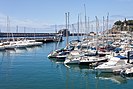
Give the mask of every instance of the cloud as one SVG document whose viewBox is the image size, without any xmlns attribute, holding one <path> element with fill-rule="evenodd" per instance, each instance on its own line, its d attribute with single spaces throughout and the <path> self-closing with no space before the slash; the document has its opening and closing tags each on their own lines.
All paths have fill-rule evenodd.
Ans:
<svg viewBox="0 0 133 89">
<path fill-rule="evenodd" d="M 42 22 L 38 20 L 33 19 L 33 20 L 26 18 L 21 19 L 13 17 L 10 17 L 9 15 L 10 28 L 10 32 L 16 32 L 16 26 L 20 27 L 19 28 L 19 32 L 24 32 L 24 26 L 27 33 L 28 32 L 39 32 L 37 33 L 41 32 L 39 33 L 44 32 L 44 33 L 51 32 L 55 32 L 56 29 L 59 31 L 60 29 L 64 29 L 65 27 L 65 25 L 63 24 L 57 25 L 57 29 L 56 27 L 55 29 L 55 25 L 47 24 L 46 22 Z M 2 31 L 3 32 L 7 32 L 7 15 L 1 14 L 0 12 L 0 28 Z M 112 26 L 116 20 L 124 20 L 125 16 L 126 17 L 131 19 L 133 16 L 129 16 L 117 15 L 111 15 L 109 18 L 109 25 L 111 25 Z M 77 22 L 73 23 L 74 24 L 74 28 L 71 24 L 70 27 L 70 31 L 72 32 L 77 31 Z M 93 27 L 94 30 L 96 27 L 96 20 L 91 20 L 90 23 L 90 30 Z M 85 30 L 85 22 L 81 22 L 83 23 L 80 23 L 80 28 L 81 30 Z M 99 20 L 99 27 L 102 27 L 103 23 L 102 25 L 103 21 L 102 18 L 98 18 Z M 105 23 L 106 25 L 106 20 Z"/>
<path fill-rule="evenodd" d="M 133 16 L 129 16 L 119 15 L 111 15 L 110 18 L 117 20 L 125 20 L 125 18 L 128 19 L 133 19 Z"/>
<path fill-rule="evenodd" d="M 2 32 L 6 32 L 7 30 L 6 31 L 7 27 L 7 17 L 9 17 L 8 23 L 10 27 L 10 32 L 15 32 L 16 28 L 16 26 L 18 26 L 20 30 L 18 31 L 23 32 L 23 28 L 26 27 L 27 28 L 27 32 L 33 32 L 34 29 L 39 30 L 36 32 L 46 32 L 45 30 L 50 29 L 47 31 L 48 33 L 48 31 L 51 32 L 52 32 L 53 29 L 51 25 L 44 22 L 42 22 L 38 20 L 33 20 L 25 18 L 24 19 L 20 19 L 13 17 L 8 16 L 4 14 L 0 13 L 0 28 Z"/>
<path fill-rule="evenodd" d="M 109 17 L 114 18 L 125 18 L 125 16 L 121 15 L 112 15 Z"/>
</svg>

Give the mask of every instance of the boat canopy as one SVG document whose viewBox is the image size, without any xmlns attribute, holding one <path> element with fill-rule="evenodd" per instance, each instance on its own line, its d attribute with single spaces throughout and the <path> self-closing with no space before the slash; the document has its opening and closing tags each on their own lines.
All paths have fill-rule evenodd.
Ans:
<svg viewBox="0 0 133 89">
<path fill-rule="evenodd" d="M 119 54 L 120 55 L 114 56 L 119 58 L 122 59 L 127 59 L 127 57 L 123 56 Z"/>
</svg>

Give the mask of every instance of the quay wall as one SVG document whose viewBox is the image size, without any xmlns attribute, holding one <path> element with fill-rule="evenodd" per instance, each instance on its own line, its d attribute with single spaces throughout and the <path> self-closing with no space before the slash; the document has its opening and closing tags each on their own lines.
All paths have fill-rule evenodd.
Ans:
<svg viewBox="0 0 133 89">
<path fill-rule="evenodd" d="M 0 32 L 0 37 L 42 37 L 51 36 L 55 36 L 59 34 L 60 33 L 8 33 Z M 86 35 L 82 33 L 72 33 L 68 35 L 71 36 L 77 36 L 80 35 L 78 36 Z"/>
<path fill-rule="evenodd" d="M 0 37 L 39 37 L 52 36 L 56 36 L 58 34 L 54 33 L 0 33 Z"/>
<path fill-rule="evenodd" d="M 62 41 L 62 37 L 60 35 L 59 37 L 57 33 L 0 33 L 0 42 L 4 42 L 8 40 L 8 41 L 19 40 L 17 39 L 21 40 L 25 38 L 30 40 L 34 40 L 42 42 L 51 42 Z"/>
</svg>

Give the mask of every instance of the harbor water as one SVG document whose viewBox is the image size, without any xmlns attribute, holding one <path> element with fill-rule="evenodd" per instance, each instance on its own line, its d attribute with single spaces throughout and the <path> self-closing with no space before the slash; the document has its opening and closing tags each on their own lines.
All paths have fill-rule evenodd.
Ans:
<svg viewBox="0 0 133 89">
<path fill-rule="evenodd" d="M 5 51 L 0 51 L 0 89 L 132 89 L 133 79 L 132 77 L 123 77 L 119 75 L 115 75 L 110 73 L 106 73 L 100 74 L 96 71 L 92 69 L 87 66 L 80 66 L 76 65 L 66 67 L 62 62 L 55 61 L 54 59 L 48 59 L 47 56 L 50 52 L 56 48 L 55 45 L 58 44 L 58 43 L 54 42 L 50 43 L 45 43 L 41 46 L 32 47 L 24 49 L 9 50 Z M 59 47 L 60 48 L 66 47 L 65 46 L 66 42 L 64 38 L 64 41 L 59 43 Z M 68 39 L 72 39 L 74 37 L 72 37 Z"/>
</svg>

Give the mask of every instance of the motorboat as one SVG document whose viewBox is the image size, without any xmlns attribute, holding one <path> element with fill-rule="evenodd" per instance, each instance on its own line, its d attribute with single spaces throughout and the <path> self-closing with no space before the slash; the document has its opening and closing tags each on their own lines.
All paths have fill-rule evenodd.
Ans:
<svg viewBox="0 0 133 89">
<path fill-rule="evenodd" d="M 102 63 L 103 62 L 107 62 L 108 60 L 108 58 L 104 57 L 92 56 L 93 57 L 87 56 L 82 56 L 84 57 L 80 57 L 80 63 L 78 64 L 83 65 L 96 66 L 101 62 Z"/>
<path fill-rule="evenodd" d="M 126 68 L 121 71 L 120 74 L 125 77 L 133 77 L 133 67 L 129 68 Z"/>
<path fill-rule="evenodd" d="M 62 51 L 64 52 L 59 52 L 57 56 L 56 54 L 56 60 L 59 61 L 65 61 L 65 59 L 68 55 L 70 52 L 71 51 Z"/>
<path fill-rule="evenodd" d="M 121 59 L 117 57 L 111 57 L 113 58 L 109 59 L 109 61 L 102 64 L 96 67 L 95 68 L 95 69 L 100 71 L 101 72 L 119 72 L 124 69 L 127 68 L 131 68 L 133 65 L 129 63 L 127 63 L 127 60 Z"/>
</svg>

